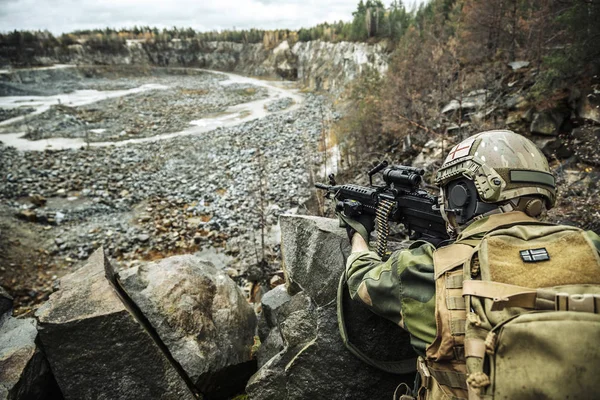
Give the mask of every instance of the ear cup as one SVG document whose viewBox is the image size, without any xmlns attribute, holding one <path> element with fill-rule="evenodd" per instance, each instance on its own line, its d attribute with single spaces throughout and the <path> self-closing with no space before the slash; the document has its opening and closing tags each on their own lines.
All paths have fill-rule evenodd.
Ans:
<svg viewBox="0 0 600 400">
<path fill-rule="evenodd" d="M 463 224 L 473 218 L 477 209 L 478 201 L 477 192 L 473 182 L 463 178 L 449 183 L 447 189 L 449 210 L 460 210 L 454 213 L 457 224 Z"/>
<path fill-rule="evenodd" d="M 463 207 L 468 204 L 469 200 L 469 196 L 470 194 L 468 189 L 465 185 L 461 184 L 457 184 L 457 185 L 453 187 L 451 191 L 449 196 L 453 204 L 458 207 Z"/>
<path fill-rule="evenodd" d="M 543 203 L 541 199 L 532 199 L 528 200 L 524 208 L 525 213 L 529 216 L 532 217 L 537 217 L 542 213 L 543 207 Z"/>
</svg>

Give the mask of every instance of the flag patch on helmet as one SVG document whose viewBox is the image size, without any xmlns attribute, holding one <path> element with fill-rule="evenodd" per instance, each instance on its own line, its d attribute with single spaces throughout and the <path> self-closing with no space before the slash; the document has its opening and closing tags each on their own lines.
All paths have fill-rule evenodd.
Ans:
<svg viewBox="0 0 600 400">
<path fill-rule="evenodd" d="M 452 148 L 447 157 L 444 163 L 450 162 L 460 158 L 468 156 L 475 140 L 476 139 L 469 139 L 460 143 Z"/>
</svg>

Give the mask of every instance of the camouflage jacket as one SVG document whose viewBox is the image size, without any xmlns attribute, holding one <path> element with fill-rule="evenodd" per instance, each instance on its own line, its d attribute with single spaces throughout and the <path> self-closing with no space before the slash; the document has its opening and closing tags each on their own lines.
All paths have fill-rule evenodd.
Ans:
<svg viewBox="0 0 600 400">
<path fill-rule="evenodd" d="M 394 252 L 385 263 L 374 251 L 353 252 L 347 260 L 348 285 L 352 299 L 359 298 L 375 313 L 399 325 L 410 333 L 412 345 L 419 354 L 424 356 L 426 348 L 436 338 L 434 266 L 433 262 L 434 246 L 427 242 L 417 241 L 406 250 Z M 461 236 L 475 231 L 487 221 L 489 217 L 480 219 L 467 227 Z M 588 230 L 588 236 L 600 253 L 600 237 Z M 470 241 L 481 240 L 487 231 L 482 231 L 470 237 Z M 497 215 L 493 218 L 502 218 L 502 215 Z"/>
</svg>

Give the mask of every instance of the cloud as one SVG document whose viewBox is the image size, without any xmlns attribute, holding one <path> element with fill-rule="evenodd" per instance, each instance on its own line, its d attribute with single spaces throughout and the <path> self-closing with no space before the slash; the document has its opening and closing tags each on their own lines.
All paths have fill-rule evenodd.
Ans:
<svg viewBox="0 0 600 400">
<path fill-rule="evenodd" d="M 327 21 L 350 20 L 358 0 L 222 0 L 214 1 L 192 0 L 105 0 L 0 0 L 0 31 L 8 31 L 16 29 L 42 30 L 46 29 L 56 34 L 81 29 L 112 27 L 116 28 L 137 26 L 178 27 L 191 27 L 198 30 L 245 29 L 251 28 L 272 29 L 280 28 L 295 29 L 312 26 Z"/>
</svg>

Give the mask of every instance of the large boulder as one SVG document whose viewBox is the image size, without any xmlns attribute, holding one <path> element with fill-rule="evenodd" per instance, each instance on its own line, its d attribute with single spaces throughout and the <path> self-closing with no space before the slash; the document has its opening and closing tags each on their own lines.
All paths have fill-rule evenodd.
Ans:
<svg viewBox="0 0 600 400">
<path fill-rule="evenodd" d="M 564 119 L 562 115 L 556 112 L 545 111 L 543 112 L 536 113 L 533 115 L 533 119 L 530 126 L 530 132 L 535 134 L 544 135 L 550 135 L 554 136 L 557 135 Z"/>
<path fill-rule="evenodd" d="M 256 327 L 256 315 L 240 289 L 226 273 L 217 269 L 210 263 L 192 255 L 181 255 L 145 264 L 120 272 L 119 279 L 124 288 L 156 331 L 171 354 L 203 394 L 212 399 L 226 398 L 242 391 L 248 379 L 256 370 L 256 362 L 252 357 L 252 349 Z"/>
<path fill-rule="evenodd" d="M 126 307 L 114 288 L 105 277 L 105 258 L 102 247 L 91 256 L 86 265 L 75 272 L 61 279 L 60 290 L 52 294 L 49 300 L 36 312 L 41 342 L 57 382 L 66 399 L 196 399 L 184 378 L 153 338 L 151 328 L 143 325 L 143 321 Z"/>
<path fill-rule="evenodd" d="M 412 383 L 414 374 L 398 375 L 383 372 L 364 363 L 357 358 L 345 347 L 339 334 L 336 307 L 336 297 L 339 278 L 345 268 L 345 259 L 351 251 L 345 230 L 339 228 L 336 220 L 315 217 L 283 215 L 280 219 L 282 234 L 282 249 L 288 296 L 281 293 L 282 289 L 271 296 L 268 292 L 263 299 L 263 317 L 272 330 L 268 333 L 267 341 L 278 334 L 281 338 L 283 349 L 264 362 L 258 372 L 251 378 L 246 389 L 250 399 L 297 399 L 314 398 L 347 399 L 387 398 L 392 395 L 397 385 L 402 382 Z M 346 289 L 343 299 L 349 338 L 360 349 L 372 358 L 383 361 L 393 361 L 415 357 L 406 332 L 392 323 L 377 316 L 360 304 L 351 300 Z M 265 352 L 272 354 L 274 347 L 270 346 L 258 352 L 259 360 Z"/>
<path fill-rule="evenodd" d="M 34 319 L 17 319 L 6 315 L 0 322 L 0 400 L 18 400 L 22 399 L 35 400 L 58 399 L 62 398 L 44 355 L 36 345 L 35 340 L 37 336 L 36 323 Z"/>
</svg>

